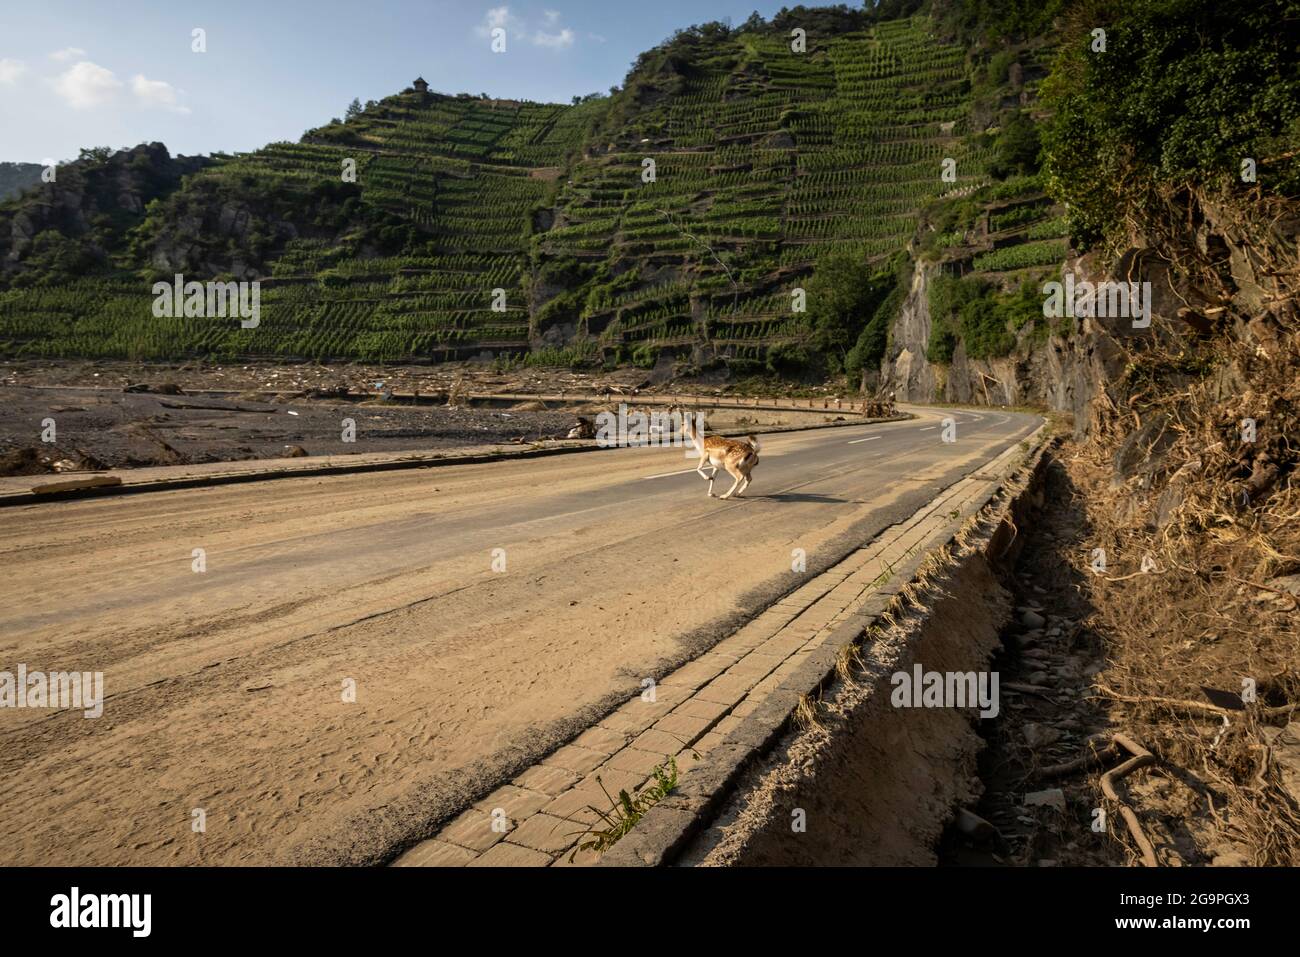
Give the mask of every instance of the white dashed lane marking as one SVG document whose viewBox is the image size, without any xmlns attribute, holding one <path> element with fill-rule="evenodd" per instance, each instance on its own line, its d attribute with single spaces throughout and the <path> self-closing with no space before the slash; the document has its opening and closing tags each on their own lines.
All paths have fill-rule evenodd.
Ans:
<svg viewBox="0 0 1300 957">
<path fill-rule="evenodd" d="M 643 477 L 643 480 L 647 480 L 673 476 L 695 472 L 695 467 L 682 470 L 648 476 Z"/>
</svg>

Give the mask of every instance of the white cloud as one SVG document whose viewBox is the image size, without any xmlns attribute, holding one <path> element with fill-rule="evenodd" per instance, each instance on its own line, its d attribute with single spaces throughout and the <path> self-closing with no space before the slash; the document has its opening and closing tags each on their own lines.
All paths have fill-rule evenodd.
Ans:
<svg viewBox="0 0 1300 957">
<path fill-rule="evenodd" d="M 143 74 L 136 74 L 131 81 L 132 90 L 137 100 L 142 106 L 162 109 L 181 114 L 189 114 L 191 109 L 178 103 L 180 91 L 165 81 L 147 79 Z"/>
<path fill-rule="evenodd" d="M 480 36 L 490 36 L 492 31 L 497 28 L 504 28 L 516 37 L 521 36 L 524 28 L 523 21 L 511 12 L 508 6 L 504 5 L 498 7 L 490 8 L 485 15 L 483 23 L 475 30 Z"/>
<path fill-rule="evenodd" d="M 535 29 L 525 20 L 512 12 L 508 4 L 488 9 L 482 23 L 474 29 L 477 34 L 484 37 L 491 36 L 494 29 L 505 29 L 511 38 L 541 47 L 557 50 L 572 48 L 577 38 L 575 32 L 567 27 L 557 29 L 562 15 L 558 10 L 546 9 L 541 16 L 542 23 Z"/>
<path fill-rule="evenodd" d="M 27 70 L 26 64 L 22 61 L 8 58 L 0 58 L 0 85 L 7 85 L 14 84 Z"/>
<path fill-rule="evenodd" d="M 567 27 L 556 33 L 548 33 L 539 29 L 532 37 L 531 41 L 534 45 L 556 49 L 566 49 L 573 45 L 575 38 L 573 31 Z"/>
<path fill-rule="evenodd" d="M 111 71 L 88 61 L 81 61 L 59 76 L 53 85 L 56 92 L 74 109 L 89 109 L 106 103 L 115 97 L 117 92 L 123 85 Z"/>
<path fill-rule="evenodd" d="M 81 58 L 86 56 L 86 50 L 75 47 L 68 47 L 49 54 L 49 58 L 59 62 L 66 62 L 72 60 Z"/>
</svg>

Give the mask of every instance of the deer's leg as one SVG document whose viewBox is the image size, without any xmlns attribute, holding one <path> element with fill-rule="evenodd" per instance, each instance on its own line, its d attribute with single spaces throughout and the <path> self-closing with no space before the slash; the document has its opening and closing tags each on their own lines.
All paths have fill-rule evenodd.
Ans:
<svg viewBox="0 0 1300 957">
<path fill-rule="evenodd" d="M 743 477 L 738 468 L 727 464 L 726 466 L 728 473 L 732 475 L 734 479 L 733 486 L 726 493 L 721 496 L 722 499 L 728 499 L 732 497 L 740 483 Z"/>
<path fill-rule="evenodd" d="M 697 473 L 708 480 L 708 496 L 713 498 L 713 481 L 717 470 L 717 466 L 711 466 L 711 472 L 707 475 L 704 470 L 707 460 L 707 454 L 702 451 L 699 462 L 696 469 Z"/>
</svg>

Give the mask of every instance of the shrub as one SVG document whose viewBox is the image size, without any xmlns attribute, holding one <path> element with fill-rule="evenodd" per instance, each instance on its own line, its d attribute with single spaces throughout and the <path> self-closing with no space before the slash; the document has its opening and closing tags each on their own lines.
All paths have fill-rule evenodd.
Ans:
<svg viewBox="0 0 1300 957">
<path fill-rule="evenodd" d="M 1053 117 L 1044 132 L 1044 168 L 1049 193 L 1070 207 L 1071 235 L 1084 246 L 1096 246 L 1105 238 L 1120 238 L 1125 211 L 1149 207 L 1160 187 L 1235 183 L 1243 157 L 1277 160 L 1259 165 L 1260 184 L 1290 196 L 1300 189 L 1300 159 L 1295 151 L 1300 113 L 1300 76 L 1295 69 L 1294 37 L 1282 25 L 1295 19 L 1291 0 L 1263 0 L 1248 4 L 1226 4 L 1213 0 L 1106 0 L 1091 5 L 1088 18 L 1074 21 L 1042 92 Z M 1091 52 L 1093 28 L 1106 29 L 1106 54 Z"/>
<path fill-rule="evenodd" d="M 766 367 L 768 371 L 781 376 L 797 376 L 808 372 L 812 363 L 812 358 L 809 352 L 802 346 L 779 344 L 768 349 L 766 360 Z"/>
<path fill-rule="evenodd" d="M 995 156 L 988 166 L 989 173 L 1002 181 L 1013 174 L 1026 175 L 1036 173 L 1039 167 L 1040 136 L 1037 124 L 1025 113 L 1018 111 L 1004 124 L 994 147 Z"/>
</svg>

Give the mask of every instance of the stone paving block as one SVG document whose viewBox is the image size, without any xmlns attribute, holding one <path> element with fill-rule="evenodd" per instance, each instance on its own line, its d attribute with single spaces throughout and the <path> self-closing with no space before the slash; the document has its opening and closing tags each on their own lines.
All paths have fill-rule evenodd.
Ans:
<svg viewBox="0 0 1300 957">
<path fill-rule="evenodd" d="M 588 867 L 596 865 L 600 860 L 601 854 L 591 849 L 574 849 L 567 850 L 559 855 L 551 865 L 553 867 Z"/>
<path fill-rule="evenodd" d="M 575 786 L 575 790 L 588 792 L 591 797 L 589 802 L 599 810 L 607 812 L 611 809 L 611 799 L 617 800 L 619 790 L 626 790 L 631 794 L 640 788 L 648 779 L 649 775 L 609 768 L 601 768 L 585 777 Z"/>
<path fill-rule="evenodd" d="M 665 677 L 659 683 L 660 688 L 678 686 L 693 690 L 701 686 L 721 672 L 732 663 L 729 659 L 719 658 L 709 660 L 701 659 L 688 663 Z"/>
<path fill-rule="evenodd" d="M 805 649 L 791 656 L 784 662 L 773 672 L 773 676 L 782 679 L 786 676 L 796 671 L 808 657 L 810 651 Z"/>
<path fill-rule="evenodd" d="M 521 788 L 548 795 L 552 797 L 568 789 L 580 779 L 579 774 L 557 767 L 538 764 L 533 766 L 514 779 L 513 784 Z"/>
<path fill-rule="evenodd" d="M 543 809 L 542 813 L 552 816 L 568 820 L 577 828 L 594 824 L 600 821 L 600 816 L 592 807 L 605 810 L 608 803 L 600 792 L 574 789 L 559 795 Z"/>
<path fill-rule="evenodd" d="M 690 698 L 693 692 L 689 689 L 678 685 L 665 685 L 658 683 L 654 690 L 654 701 L 646 702 L 638 700 L 631 704 L 651 712 L 658 712 L 657 717 L 661 717 L 669 712 L 680 703 Z"/>
<path fill-rule="evenodd" d="M 702 690 L 713 689 L 727 692 L 735 690 L 745 690 L 757 683 L 760 679 L 752 675 L 742 674 L 732 674 L 725 672 Z M 699 699 L 700 695 L 698 691 L 694 697 Z"/>
<path fill-rule="evenodd" d="M 612 754 L 624 746 L 629 739 L 628 734 L 601 727 L 597 725 L 583 732 L 572 741 L 572 745 L 607 754 Z"/>
<path fill-rule="evenodd" d="M 550 796 L 542 792 L 534 791 L 511 784 L 499 788 L 475 804 L 476 808 L 490 812 L 501 808 L 509 819 L 518 820 L 525 818 L 538 810 L 550 800 Z"/>
<path fill-rule="evenodd" d="M 683 750 L 675 756 L 675 759 L 679 774 L 679 780 L 691 768 L 703 760 L 703 752 L 694 747 Z"/>
<path fill-rule="evenodd" d="M 610 730 L 628 735 L 635 735 L 648 728 L 660 715 L 654 712 L 647 703 L 638 710 L 634 710 L 628 705 L 623 705 L 617 710 L 601 719 L 598 726 Z"/>
<path fill-rule="evenodd" d="M 463 867 L 478 856 L 474 851 L 435 839 L 431 839 L 422 842 L 406 852 L 394 862 L 392 866 L 436 867 Z"/>
<path fill-rule="evenodd" d="M 793 627 L 819 627 L 829 617 L 845 598 L 845 593 L 852 590 L 852 586 L 846 586 L 841 584 L 826 596 L 813 605 L 787 626 L 787 629 Z"/>
<path fill-rule="evenodd" d="M 655 721 L 669 713 L 679 704 L 692 696 L 692 690 L 682 686 L 666 685 L 656 685 L 653 692 L 655 700 L 643 700 L 638 697 L 626 703 L 600 721 L 599 726 L 633 735 L 647 728 Z"/>
<path fill-rule="evenodd" d="M 876 581 L 886 569 L 882 562 L 873 561 L 850 579 L 854 584 L 866 590 L 870 589 Z"/>
<path fill-rule="evenodd" d="M 715 702 L 705 701 L 698 698 L 692 698 L 678 706 L 671 714 L 676 715 L 683 715 L 704 720 L 708 722 L 712 722 L 726 713 L 728 709 L 727 705 Z M 655 727 L 660 728 L 658 723 Z"/>
<path fill-rule="evenodd" d="M 778 604 L 771 607 L 763 614 L 766 616 L 770 616 L 774 621 L 778 622 L 783 626 L 787 625 L 798 616 L 807 605 L 800 604 L 796 607 L 784 607 Z"/>
<path fill-rule="evenodd" d="M 722 719 L 713 730 L 724 737 L 729 734 L 734 728 L 741 724 L 742 719 L 734 716 L 729 716 Z"/>
<path fill-rule="evenodd" d="M 841 622 L 832 621 L 825 629 L 809 640 L 805 646 L 804 651 L 809 651 L 821 647 L 834 631 L 834 630 Z"/>
<path fill-rule="evenodd" d="M 775 656 L 754 652 L 739 661 L 723 672 L 723 676 L 752 676 L 756 682 L 780 665 L 783 659 Z"/>
<path fill-rule="evenodd" d="M 765 627 L 761 634 L 757 629 L 745 635 L 738 633 L 723 640 L 714 646 L 713 653 L 740 658 L 776 633 L 783 626 L 773 621 Z"/>
<path fill-rule="evenodd" d="M 775 675 L 771 675 L 756 684 L 750 692 L 750 697 L 763 697 L 775 690 L 781 685 L 783 678 Z"/>
<path fill-rule="evenodd" d="M 679 713 L 673 713 L 661 719 L 654 725 L 654 729 L 677 735 L 689 742 L 702 733 L 712 724 L 712 719 L 705 719 Z"/>
<path fill-rule="evenodd" d="M 583 826 L 574 822 L 542 813 L 538 813 L 531 816 L 511 833 L 509 839 L 511 844 L 517 844 L 554 855 L 566 850 L 578 839 L 585 830 Z"/>
<path fill-rule="evenodd" d="M 663 763 L 663 757 L 657 754 L 628 747 L 613 755 L 604 766 L 616 770 L 638 773 L 644 776 L 649 776 L 655 768 Z"/>
<path fill-rule="evenodd" d="M 557 767 L 580 774 L 584 774 L 599 766 L 606 758 L 606 754 L 573 745 L 566 745 L 542 761 L 544 765 Z"/>
<path fill-rule="evenodd" d="M 490 812 L 477 807 L 471 807 L 456 818 L 439 832 L 437 839 L 480 852 L 483 852 L 505 838 L 507 831 L 497 831 L 492 828 L 493 819 Z"/>
<path fill-rule="evenodd" d="M 815 634 L 817 629 L 809 628 L 798 634 L 787 635 L 783 634 L 766 642 L 755 649 L 756 653 L 775 657 L 784 658 L 788 656 L 801 648 L 805 642 Z"/>
<path fill-rule="evenodd" d="M 751 648 L 774 635 L 783 626 L 777 615 L 769 615 L 764 612 L 744 626 L 725 641 Z"/>
<path fill-rule="evenodd" d="M 503 842 L 492 847 L 489 851 L 467 865 L 473 867 L 547 867 L 552 861 L 551 855 L 510 843 Z"/>
<path fill-rule="evenodd" d="M 738 676 L 728 677 L 720 677 L 698 691 L 695 696 L 698 700 L 709 701 L 730 706 L 739 702 L 757 682 L 755 680 Z"/>
<path fill-rule="evenodd" d="M 705 755 L 723 741 L 725 736 L 714 732 L 709 732 L 695 745 L 696 749 L 703 755 Z"/>
<path fill-rule="evenodd" d="M 682 747 L 685 742 L 681 741 L 679 737 L 660 730 L 652 729 L 644 732 L 633 741 L 630 746 L 640 751 L 652 753 L 661 759 L 669 755 L 676 754 Z"/>
<path fill-rule="evenodd" d="M 790 607 L 805 607 L 818 599 L 830 589 L 815 578 L 781 600 L 778 604 Z"/>
</svg>

